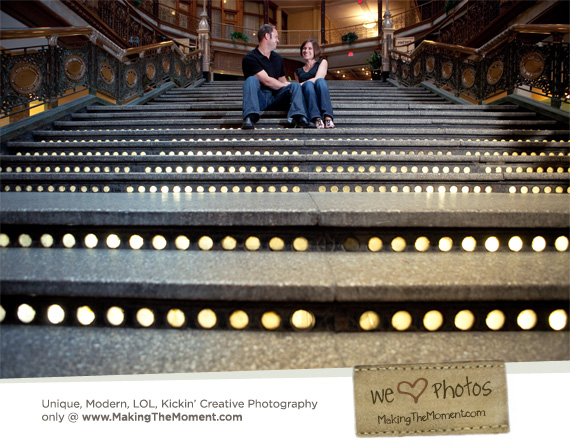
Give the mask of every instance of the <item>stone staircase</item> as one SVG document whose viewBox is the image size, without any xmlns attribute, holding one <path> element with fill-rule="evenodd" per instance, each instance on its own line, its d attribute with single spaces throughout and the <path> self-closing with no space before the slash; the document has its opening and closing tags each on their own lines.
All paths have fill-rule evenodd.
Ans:
<svg viewBox="0 0 570 448">
<path fill-rule="evenodd" d="M 359 363 L 475 359 L 531 360 L 568 359 L 567 331 L 556 332 L 551 314 L 558 309 L 567 317 L 569 293 L 569 125 L 514 105 L 455 105 L 422 88 L 400 89 L 382 82 L 330 82 L 336 130 L 288 129 L 283 111 L 266 111 L 254 131 L 241 131 L 241 82 L 215 82 L 186 89 L 173 88 L 144 106 L 92 106 L 14 141 L 3 142 L 0 178 L 2 183 L 0 252 L 2 289 L 4 376 L 30 375 L 16 365 L 18 341 L 30 341 L 30 348 L 62 343 L 62 338 L 119 337 L 128 342 L 150 337 L 165 341 L 177 327 L 180 342 L 194 359 L 219 346 L 208 362 L 178 365 L 177 370 L 234 370 L 347 366 Z M 361 345 L 378 345 L 380 336 L 398 345 L 414 336 L 414 346 L 446 344 L 446 355 L 400 358 Z M 258 354 L 244 362 L 243 346 L 283 349 L 284 340 L 292 344 L 285 361 L 261 360 Z M 322 353 L 334 339 L 335 355 L 299 363 L 295 346 Z M 485 356 L 464 347 L 483 336 Z M 222 349 L 238 339 L 244 344 L 232 356 Z M 142 371 L 165 371 L 164 362 L 159 366 Z M 205 337 L 191 350 L 186 343 Z M 95 373 L 118 372 L 111 367 Z"/>
</svg>

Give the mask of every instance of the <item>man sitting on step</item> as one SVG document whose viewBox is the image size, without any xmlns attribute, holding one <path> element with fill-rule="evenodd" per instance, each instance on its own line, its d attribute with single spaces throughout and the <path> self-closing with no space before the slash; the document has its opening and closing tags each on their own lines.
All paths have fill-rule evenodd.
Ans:
<svg viewBox="0 0 570 448">
<path fill-rule="evenodd" d="M 308 120 L 304 98 L 300 84 L 287 81 L 285 74 L 282 57 L 274 51 L 279 43 L 278 32 L 274 26 L 268 25 L 263 25 L 258 32 L 259 45 L 243 57 L 242 68 L 245 78 L 243 90 L 243 122 L 242 129 L 253 129 L 255 124 L 260 119 L 260 112 L 270 107 L 288 106 L 288 120 L 291 126 L 308 128 L 316 126 Z"/>
</svg>

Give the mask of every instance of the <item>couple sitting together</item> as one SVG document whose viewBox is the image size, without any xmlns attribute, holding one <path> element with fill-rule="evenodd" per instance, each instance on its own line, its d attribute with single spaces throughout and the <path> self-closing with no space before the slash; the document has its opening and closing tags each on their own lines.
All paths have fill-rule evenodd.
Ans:
<svg viewBox="0 0 570 448">
<path fill-rule="evenodd" d="M 318 43 L 310 39 L 302 43 L 300 52 L 306 64 L 295 72 L 296 83 L 292 83 L 286 80 L 282 57 L 274 51 L 279 43 L 277 29 L 272 25 L 263 25 L 258 32 L 259 45 L 242 59 L 242 67 L 245 78 L 243 93 L 243 122 L 242 129 L 253 129 L 260 116 L 260 112 L 269 108 L 288 106 L 288 121 L 292 126 L 307 128 L 334 128 L 333 113 L 328 86 L 324 78 L 327 74 L 328 64 L 326 60 L 319 60 L 320 50 Z"/>
</svg>

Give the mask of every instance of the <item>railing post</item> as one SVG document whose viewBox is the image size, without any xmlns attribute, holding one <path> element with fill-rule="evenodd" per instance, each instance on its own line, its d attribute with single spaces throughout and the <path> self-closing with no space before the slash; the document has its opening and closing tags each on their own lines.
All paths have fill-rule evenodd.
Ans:
<svg viewBox="0 0 570 448">
<path fill-rule="evenodd" d="M 390 51 L 393 47 L 393 36 L 394 28 L 393 23 L 391 19 L 392 15 L 389 10 L 388 0 L 386 0 L 386 10 L 384 14 L 384 20 L 382 24 L 383 37 L 382 38 L 382 79 L 385 81 L 388 77 L 390 69 Z"/>
<path fill-rule="evenodd" d="M 551 46 L 551 53 L 550 53 L 552 68 L 552 76 L 551 80 L 552 84 L 551 89 L 551 106 L 560 109 L 562 105 L 562 101 L 561 100 L 564 95 L 567 82 L 565 83 L 563 78 L 564 78 L 562 67 L 562 62 L 564 59 L 564 50 L 562 47 L 563 35 L 560 33 L 552 33 L 553 42 Z"/>
<path fill-rule="evenodd" d="M 201 18 L 198 29 L 198 41 L 199 39 L 198 46 L 202 54 L 202 68 L 203 74 L 205 79 L 208 80 L 210 75 L 210 54 L 211 50 L 210 43 L 210 28 L 208 22 L 208 15 L 206 9 L 205 0 L 203 10 L 200 16 Z"/>
<path fill-rule="evenodd" d="M 325 20 L 326 22 L 325 9 L 325 0 L 321 0 L 321 45 L 324 44 L 328 43 L 326 37 Z"/>
<path fill-rule="evenodd" d="M 49 53 L 48 60 L 48 72 L 46 77 L 48 81 L 49 90 L 47 108 L 50 109 L 56 108 L 58 105 L 57 92 L 57 84 L 59 80 L 58 78 L 59 74 L 57 70 L 56 53 L 56 49 L 58 42 L 58 35 L 53 35 L 48 38 Z"/>
<path fill-rule="evenodd" d="M 89 94 L 95 96 L 97 92 L 97 75 L 99 68 L 97 62 L 97 55 L 96 48 L 97 38 L 96 33 L 92 33 L 89 37 L 90 44 L 89 47 L 89 65 L 90 69 L 87 74 L 89 82 Z"/>
</svg>

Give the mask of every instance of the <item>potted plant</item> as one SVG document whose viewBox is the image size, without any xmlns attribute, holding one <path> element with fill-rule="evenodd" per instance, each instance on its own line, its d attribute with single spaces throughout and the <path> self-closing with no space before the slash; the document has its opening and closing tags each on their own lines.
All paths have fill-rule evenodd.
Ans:
<svg viewBox="0 0 570 448">
<path fill-rule="evenodd" d="M 458 2 L 458 0 L 447 0 L 444 4 L 444 10 L 447 14 L 452 10 L 454 9 Z"/>
<path fill-rule="evenodd" d="M 233 43 L 237 45 L 237 41 L 240 40 L 242 40 L 245 46 L 246 45 L 248 44 L 249 38 L 244 34 L 238 31 L 231 33 L 230 37 L 233 42 Z"/>
<path fill-rule="evenodd" d="M 380 80 L 382 77 L 382 55 L 375 50 L 373 54 L 371 54 L 370 58 L 366 59 L 366 62 L 371 71 L 373 80 Z"/>
<path fill-rule="evenodd" d="M 352 44 L 356 39 L 357 41 L 358 36 L 357 34 L 353 32 L 350 32 L 342 36 L 342 42 L 345 43 Z"/>
</svg>

